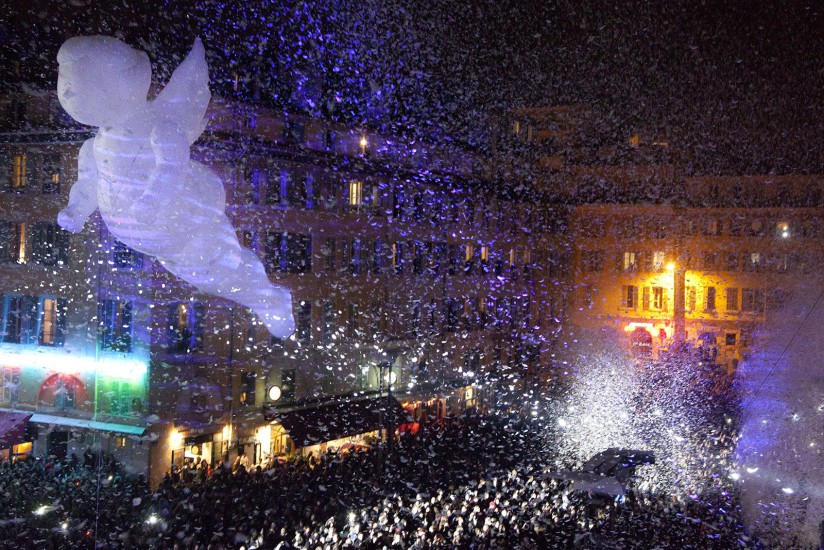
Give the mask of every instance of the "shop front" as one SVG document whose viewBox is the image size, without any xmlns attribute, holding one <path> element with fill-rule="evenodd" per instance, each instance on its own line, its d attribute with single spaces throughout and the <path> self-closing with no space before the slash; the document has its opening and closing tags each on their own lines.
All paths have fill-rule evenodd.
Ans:
<svg viewBox="0 0 824 550">
<path fill-rule="evenodd" d="M 20 412 L 0 411 L 0 463 L 10 460 L 14 461 L 25 457 L 31 454 L 33 450 L 33 445 L 34 435 L 29 427 L 29 422 L 31 414 Z"/>
<path fill-rule="evenodd" d="M 269 427 L 268 439 L 274 455 L 276 445 L 281 452 L 290 450 L 305 455 L 326 452 L 333 449 L 340 451 L 360 447 L 367 447 L 380 440 L 389 427 L 394 431 L 413 422 L 407 412 L 396 399 L 384 396 L 365 398 L 348 398 L 316 404 L 278 409 L 271 407 L 263 414 L 273 422 Z"/>
</svg>

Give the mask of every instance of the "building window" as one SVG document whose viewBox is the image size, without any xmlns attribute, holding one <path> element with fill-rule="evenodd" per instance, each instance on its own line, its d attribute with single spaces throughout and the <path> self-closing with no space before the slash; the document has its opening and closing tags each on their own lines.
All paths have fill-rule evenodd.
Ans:
<svg viewBox="0 0 824 550">
<path fill-rule="evenodd" d="M 399 275 L 403 273 L 403 244 L 399 242 L 392 243 L 391 254 L 391 261 L 393 269 L 394 274 Z"/>
<path fill-rule="evenodd" d="M 310 235 L 287 233 L 267 232 L 264 245 L 265 264 L 269 272 L 292 273 L 307 273 L 311 271 L 311 262 L 312 248 Z"/>
<path fill-rule="evenodd" d="M 685 286 L 685 309 L 690 312 L 695 311 L 697 299 L 696 298 L 696 290 L 694 286 Z"/>
<path fill-rule="evenodd" d="M 256 403 L 256 372 L 242 372 L 241 375 L 240 386 L 240 390 L 238 398 L 241 405 L 250 406 L 254 406 Z"/>
<path fill-rule="evenodd" d="M 358 305 L 354 303 L 349 303 L 348 306 L 347 335 L 350 338 L 355 338 L 359 335 L 360 313 Z"/>
<path fill-rule="evenodd" d="M 55 223 L 33 223 L 31 229 L 31 238 L 32 242 L 31 251 L 31 257 L 32 261 L 38 264 L 47 266 L 66 265 L 68 260 L 69 233 L 61 228 Z"/>
<path fill-rule="evenodd" d="M 655 310 L 661 310 L 665 309 L 665 291 L 663 287 L 658 286 L 654 286 L 652 289 L 652 308 Z"/>
<path fill-rule="evenodd" d="M 788 222 L 784 221 L 780 221 L 776 223 L 776 236 L 780 238 L 789 238 L 791 234 L 790 231 L 790 226 Z"/>
<path fill-rule="evenodd" d="M 20 375 L 21 368 L 17 367 L 2 367 L 2 392 L 0 392 L 0 399 L 2 399 L 2 403 L 11 404 L 15 404 L 19 401 Z"/>
<path fill-rule="evenodd" d="M 21 192 L 26 190 L 31 187 L 32 174 L 31 165 L 26 154 L 15 154 L 12 159 L 12 167 L 11 190 Z"/>
<path fill-rule="evenodd" d="M 265 174 L 264 170 L 244 164 L 236 173 L 236 181 L 235 202 L 238 204 L 255 205 L 260 203 L 260 192 L 262 184 L 265 182 Z"/>
<path fill-rule="evenodd" d="M 630 252 L 626 251 L 623 253 L 622 270 L 626 272 L 633 271 L 637 269 L 637 257 L 635 252 Z"/>
<path fill-rule="evenodd" d="M 281 399 L 290 400 L 295 398 L 296 390 L 296 369 L 287 369 L 282 371 L 281 376 Z"/>
<path fill-rule="evenodd" d="M 739 257 L 737 252 L 728 252 L 726 258 L 726 267 L 727 271 L 735 272 L 738 271 L 739 261 Z"/>
<path fill-rule="evenodd" d="M 726 311 L 736 311 L 739 309 L 738 290 L 737 288 L 726 288 Z"/>
<path fill-rule="evenodd" d="M 285 141 L 295 144 L 300 144 L 304 142 L 305 129 L 305 125 L 302 121 L 290 120 L 291 121 L 286 121 L 283 127 L 283 137 Z"/>
<path fill-rule="evenodd" d="M 40 319 L 39 344 L 46 346 L 63 346 L 66 324 L 67 300 L 54 298 L 42 298 L 40 304 L 41 314 Z"/>
<path fill-rule="evenodd" d="M 764 294 L 762 290 L 756 289 L 744 288 L 742 291 L 741 307 L 742 311 L 753 312 L 758 312 L 763 311 L 764 305 Z"/>
<path fill-rule="evenodd" d="M 711 271 L 716 270 L 718 267 L 719 260 L 717 252 L 706 251 L 704 254 L 704 268 Z"/>
<path fill-rule="evenodd" d="M 131 412 L 132 398 L 131 385 L 128 381 L 118 380 L 114 380 L 110 382 L 109 393 L 109 413 L 113 415 L 123 417 L 128 416 Z"/>
<path fill-rule="evenodd" d="M 169 305 L 168 337 L 169 347 L 169 353 L 178 354 L 187 354 L 202 350 L 203 340 L 203 320 L 205 313 L 205 305 L 195 302 L 177 302 Z"/>
<path fill-rule="evenodd" d="M 633 309 L 637 307 L 637 287 L 630 285 L 622 285 L 621 307 L 629 309 Z"/>
<path fill-rule="evenodd" d="M 283 204 L 288 207 L 295 208 L 305 208 L 307 204 L 307 200 L 311 195 L 311 189 L 309 189 L 312 180 L 307 177 L 301 178 L 293 178 L 285 180 L 285 187 L 282 187 L 283 198 L 284 198 Z"/>
<path fill-rule="evenodd" d="M 448 332 L 453 332 L 457 329 L 458 321 L 458 300 L 454 298 L 447 298 L 444 302 L 444 323 L 445 321 L 444 329 Z"/>
<path fill-rule="evenodd" d="M 333 339 L 335 328 L 335 313 L 333 301 L 328 300 L 324 301 L 323 308 L 322 343 L 330 343 Z"/>
<path fill-rule="evenodd" d="M 360 207 L 362 204 L 362 182 L 354 180 L 356 181 L 350 181 L 349 186 L 349 199 L 348 204 L 352 207 Z"/>
<path fill-rule="evenodd" d="M 115 240 L 112 249 L 112 260 L 114 265 L 119 268 L 141 268 L 143 264 L 143 255 L 119 241 Z"/>
<path fill-rule="evenodd" d="M 757 252 L 751 252 L 745 255 L 746 260 L 745 267 L 745 271 L 750 272 L 757 272 L 761 270 L 762 264 L 762 257 L 761 253 Z"/>
<path fill-rule="evenodd" d="M 38 316 L 38 300 L 35 296 L 7 295 L 2 301 L 3 308 L 2 329 L 2 341 L 6 343 L 33 344 L 37 342 Z"/>
<path fill-rule="evenodd" d="M 714 311 L 716 308 L 716 287 L 706 287 L 705 304 L 705 311 Z"/>
<path fill-rule="evenodd" d="M 99 307 L 99 325 L 101 349 L 120 352 L 132 352 L 132 328 L 131 324 L 132 312 L 132 305 L 131 301 L 103 300 Z"/>
<path fill-rule="evenodd" d="M 311 342 L 311 330 L 312 326 L 311 321 L 312 306 L 311 302 L 304 301 L 300 301 L 298 308 L 296 322 L 296 339 L 300 344 L 307 345 Z"/>
<path fill-rule="evenodd" d="M 664 269 L 666 258 L 665 252 L 661 251 L 654 251 L 652 255 L 652 267 L 654 271 L 661 271 Z"/>
<path fill-rule="evenodd" d="M 43 156 L 42 173 L 42 182 L 41 189 L 43 194 L 56 194 L 60 192 L 61 171 L 60 164 L 60 155 L 56 154 L 52 154 Z"/>
<path fill-rule="evenodd" d="M 360 274 L 360 263 L 361 241 L 359 238 L 353 238 L 348 244 L 349 248 L 348 252 L 349 268 L 351 274 L 356 275 Z"/>
<path fill-rule="evenodd" d="M 721 225 L 718 219 L 708 219 L 704 220 L 703 227 L 703 235 L 708 236 L 717 236 L 721 234 Z"/>
<path fill-rule="evenodd" d="M 25 224 L 21 222 L 0 221 L 0 263 L 25 263 Z"/>
<path fill-rule="evenodd" d="M 334 150 L 336 146 L 337 138 L 336 132 L 327 128 L 324 135 L 324 145 L 327 150 Z"/>
<path fill-rule="evenodd" d="M 324 267 L 326 271 L 331 271 L 335 270 L 336 242 L 335 238 L 326 238 L 321 249 L 321 254 L 324 260 Z"/>
<path fill-rule="evenodd" d="M 725 345 L 730 346 L 735 346 L 737 337 L 736 333 L 726 333 L 725 338 Z"/>
</svg>

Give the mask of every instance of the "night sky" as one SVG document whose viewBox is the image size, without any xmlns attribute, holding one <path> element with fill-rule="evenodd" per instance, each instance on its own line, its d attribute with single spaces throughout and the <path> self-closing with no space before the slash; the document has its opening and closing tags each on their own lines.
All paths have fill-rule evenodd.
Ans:
<svg viewBox="0 0 824 550">
<path fill-rule="evenodd" d="M 592 103 L 600 113 L 601 127 L 593 139 L 603 143 L 622 141 L 635 132 L 670 140 L 687 173 L 763 173 L 824 172 L 824 29 L 816 5 L 799 2 L 617 2 L 590 0 L 553 2 L 440 0 L 344 1 L 333 7 L 324 2 L 166 1 L 161 9 L 123 0 L 101 3 L 80 0 L 63 3 L 14 0 L 1 27 L 3 74 L 13 74 L 18 60 L 22 79 L 50 85 L 55 73 L 54 56 L 61 41 L 74 34 L 113 33 L 148 51 L 159 68 L 160 80 L 175 66 L 195 35 L 202 35 L 210 56 L 213 90 L 228 96 L 234 73 L 248 74 L 241 98 L 357 124 L 365 123 L 484 146 L 489 114 L 520 106 Z"/>
</svg>

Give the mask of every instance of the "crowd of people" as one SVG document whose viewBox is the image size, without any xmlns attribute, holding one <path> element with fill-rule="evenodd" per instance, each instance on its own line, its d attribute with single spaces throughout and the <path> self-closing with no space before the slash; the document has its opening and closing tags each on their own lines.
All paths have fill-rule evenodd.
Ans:
<svg viewBox="0 0 824 550">
<path fill-rule="evenodd" d="M 267 467 L 229 463 L 217 466 L 208 478 L 189 482 L 169 476 L 152 492 L 143 480 L 58 465 L 39 458 L 0 466 L 0 548 L 203 548 L 447 548 L 712 548 L 759 547 L 740 529 L 733 492 L 714 495 L 715 502 L 677 498 L 629 490 L 622 501 L 595 499 L 589 494 L 572 491 L 569 482 L 555 480 L 549 473 L 545 440 L 538 436 L 542 428 L 520 417 L 474 415 L 455 418 L 435 429 L 402 434 L 389 455 L 385 447 L 275 461 Z"/>
</svg>

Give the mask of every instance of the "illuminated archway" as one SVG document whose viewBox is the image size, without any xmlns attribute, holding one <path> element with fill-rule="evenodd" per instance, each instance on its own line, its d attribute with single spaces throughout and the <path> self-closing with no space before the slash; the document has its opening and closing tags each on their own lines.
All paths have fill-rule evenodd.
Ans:
<svg viewBox="0 0 824 550">
<path fill-rule="evenodd" d="M 85 386 L 81 380 L 74 375 L 62 373 L 57 373 L 47 377 L 45 381 L 41 384 L 38 394 L 38 404 L 59 408 L 83 408 L 89 401 L 89 396 Z"/>
<path fill-rule="evenodd" d="M 653 338 L 649 331 L 642 327 L 637 327 L 630 335 L 630 342 L 632 351 L 635 356 L 641 358 L 647 358 L 652 356 L 652 346 Z"/>
</svg>

